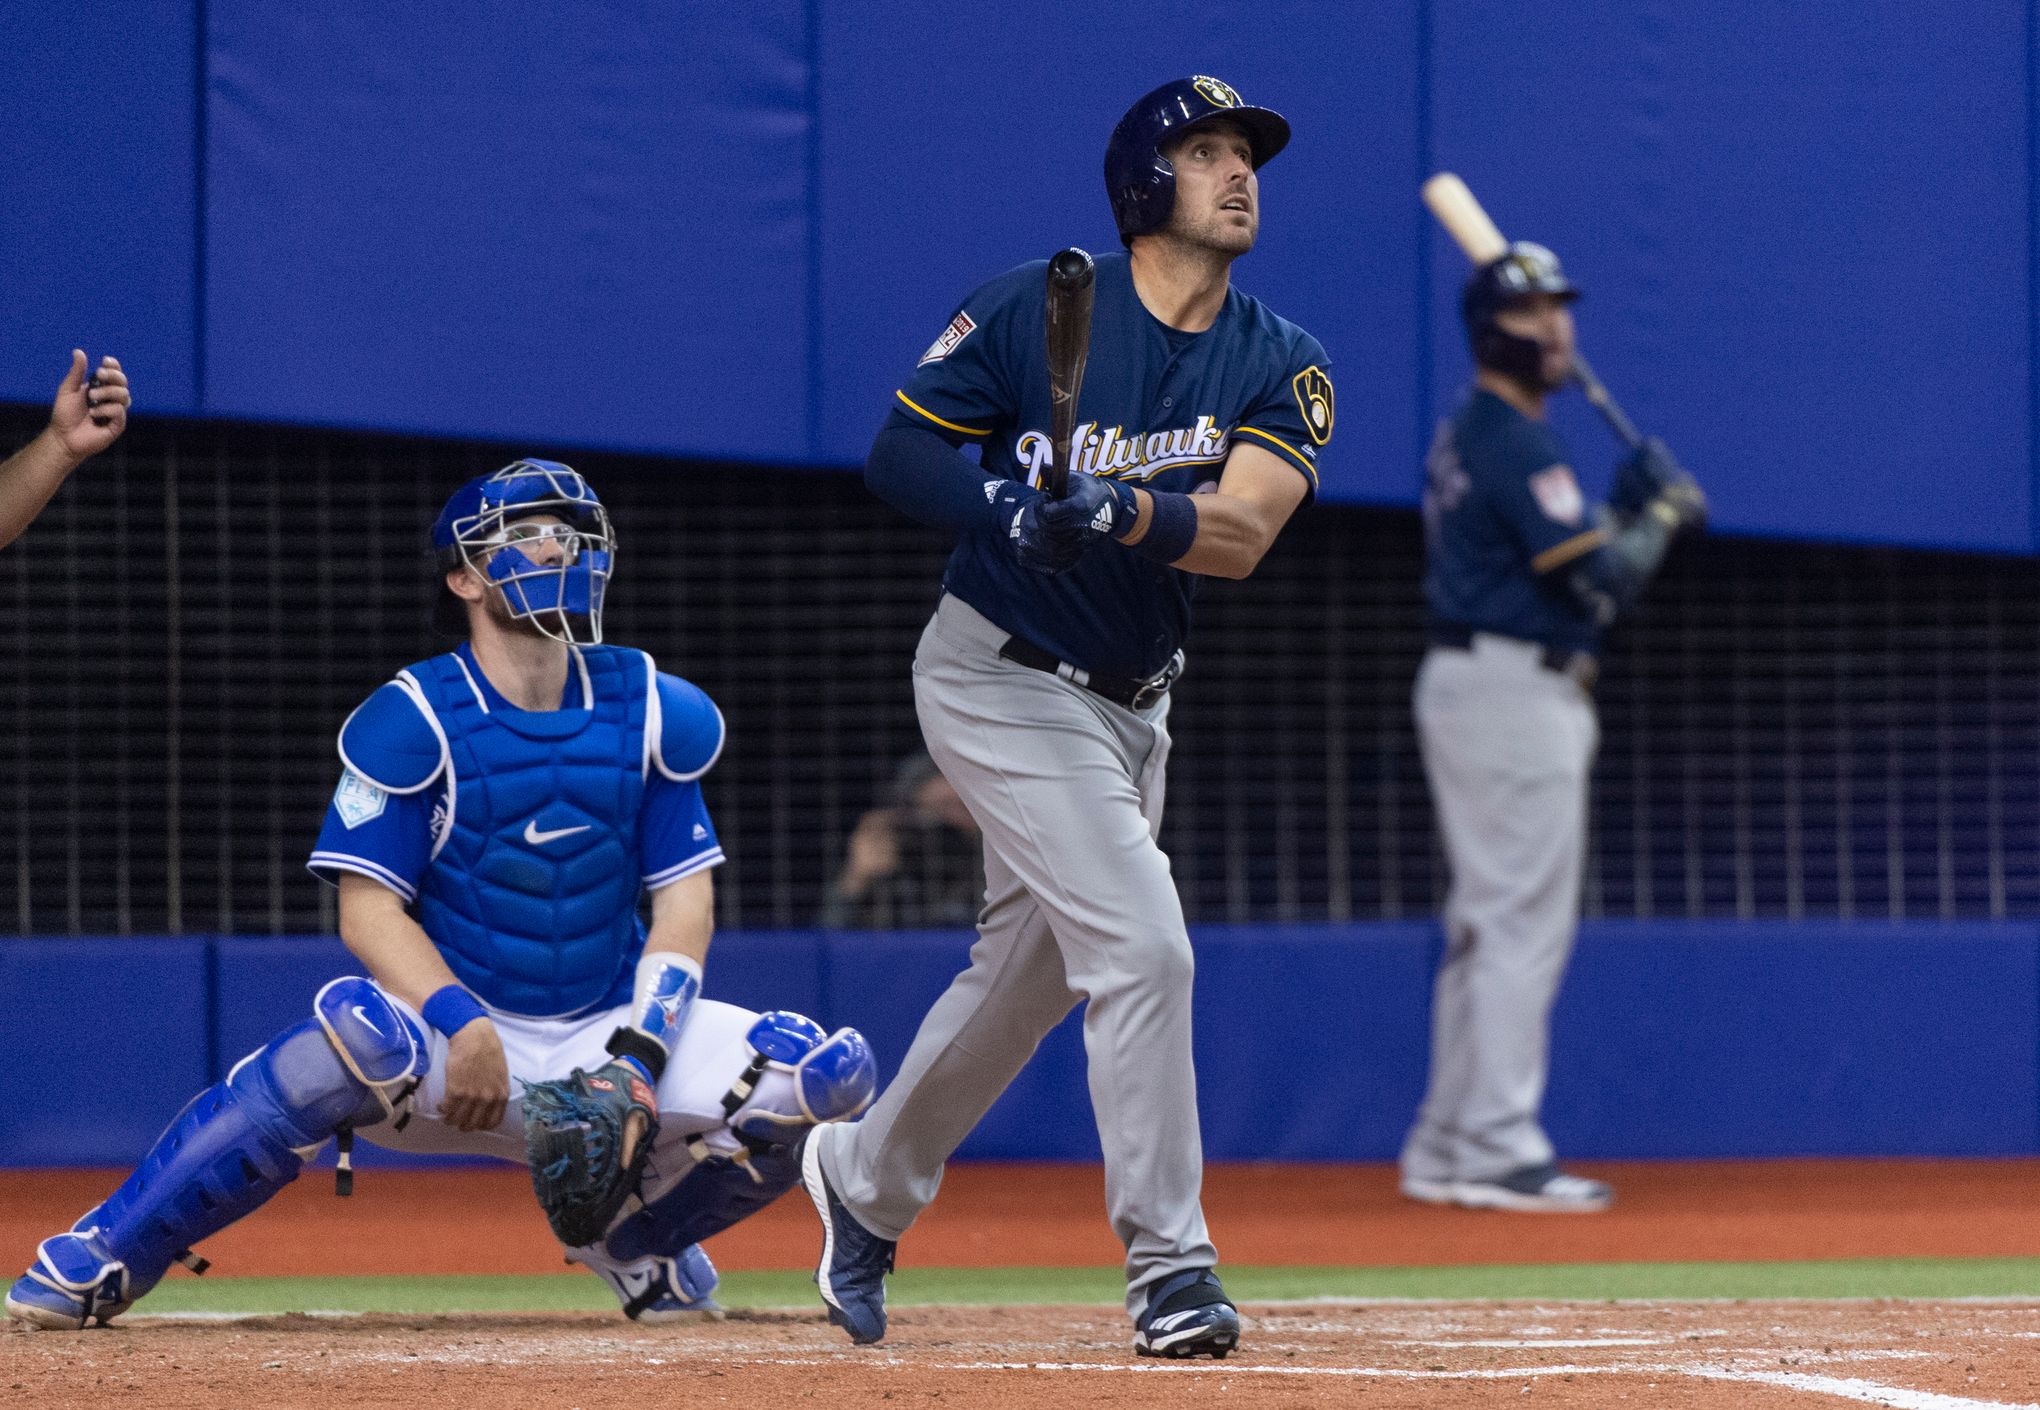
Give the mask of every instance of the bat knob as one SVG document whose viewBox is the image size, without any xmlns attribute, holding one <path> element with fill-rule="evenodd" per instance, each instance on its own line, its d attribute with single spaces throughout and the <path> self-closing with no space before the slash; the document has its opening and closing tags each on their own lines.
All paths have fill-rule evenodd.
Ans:
<svg viewBox="0 0 2040 1410">
<path fill-rule="evenodd" d="M 1095 265 L 1091 256 L 1081 248 L 1071 247 L 1058 252 L 1049 262 L 1049 276 L 1052 282 L 1070 289 L 1079 289 L 1090 286 L 1095 276 Z"/>
</svg>

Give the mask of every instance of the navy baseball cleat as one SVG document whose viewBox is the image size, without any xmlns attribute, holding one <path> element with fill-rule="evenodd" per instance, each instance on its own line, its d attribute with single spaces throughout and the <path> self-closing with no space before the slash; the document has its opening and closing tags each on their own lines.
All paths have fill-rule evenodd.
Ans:
<svg viewBox="0 0 2040 1410">
<path fill-rule="evenodd" d="M 130 1306 L 128 1269 L 109 1254 L 93 1229 L 60 1234 L 42 1242 L 35 1263 L 12 1285 L 4 1301 L 7 1314 L 31 1326 L 48 1330 L 79 1330 L 95 1319 L 103 1324 Z"/>
<path fill-rule="evenodd" d="M 819 1139 L 826 1127 L 810 1132 L 802 1153 L 801 1178 L 823 1224 L 823 1245 L 814 1277 L 832 1323 L 846 1330 L 854 1344 L 865 1345 L 881 1341 L 887 1329 L 884 1278 L 894 1267 L 896 1242 L 873 1235 L 854 1218 L 829 1185 L 820 1160 Z"/>
<path fill-rule="evenodd" d="M 626 1261 L 611 1257 L 599 1246 L 572 1249 L 567 1261 L 583 1263 L 612 1286 L 627 1318 L 653 1326 L 690 1320 L 723 1320 L 727 1311 L 712 1297 L 720 1277 L 704 1250 L 697 1244 L 686 1247 L 677 1257 L 648 1256 Z"/>
<path fill-rule="evenodd" d="M 1213 1269 L 1192 1269 L 1172 1275 L 1151 1289 L 1147 1308 L 1140 1317 L 1133 1343 L 1138 1355 L 1181 1359 L 1202 1356 L 1224 1359 L 1237 1346 L 1241 1328 L 1239 1313 L 1226 1295 Z"/>
</svg>

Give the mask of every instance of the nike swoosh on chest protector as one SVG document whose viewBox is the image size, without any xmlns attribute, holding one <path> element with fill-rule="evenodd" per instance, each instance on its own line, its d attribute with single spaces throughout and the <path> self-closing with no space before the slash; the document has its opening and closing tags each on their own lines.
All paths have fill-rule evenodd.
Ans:
<svg viewBox="0 0 2040 1410">
<path fill-rule="evenodd" d="M 534 846 L 591 829 L 592 825 L 582 825 L 560 829 L 541 831 L 538 827 L 537 818 L 528 821 L 523 837 L 526 842 Z"/>
</svg>

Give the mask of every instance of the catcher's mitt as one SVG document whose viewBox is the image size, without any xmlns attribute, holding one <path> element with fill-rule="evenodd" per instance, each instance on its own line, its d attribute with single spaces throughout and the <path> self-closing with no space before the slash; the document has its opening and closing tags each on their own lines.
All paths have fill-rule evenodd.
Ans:
<svg viewBox="0 0 2040 1410">
<path fill-rule="evenodd" d="M 613 1062 L 591 1074 L 577 1067 L 567 1078 L 527 1085 L 522 1101 L 527 1156 L 536 1195 L 557 1238 L 570 1247 L 586 1246 L 600 1239 L 632 1193 L 650 1153 L 658 1126 L 655 1098 L 650 1087 L 632 1067 Z M 643 1114 L 642 1128 L 631 1145 L 625 1141 L 631 1115 Z"/>
</svg>

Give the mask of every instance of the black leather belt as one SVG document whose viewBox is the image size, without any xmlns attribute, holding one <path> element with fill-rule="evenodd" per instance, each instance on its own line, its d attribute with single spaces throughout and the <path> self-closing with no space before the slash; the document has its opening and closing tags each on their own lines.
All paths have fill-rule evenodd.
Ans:
<svg viewBox="0 0 2040 1410">
<path fill-rule="evenodd" d="M 1178 651 L 1164 669 L 1151 678 L 1139 679 L 1090 673 L 1062 661 L 1052 653 L 1019 637 L 1009 637 L 998 653 L 1003 659 L 1065 679 L 1130 710 L 1143 712 L 1158 703 L 1181 673 L 1184 663 L 1183 653 Z"/>
<path fill-rule="evenodd" d="M 1477 635 L 1488 635 L 1537 647 L 1539 664 L 1544 668 L 1573 680 L 1585 690 L 1592 691 L 1598 677 L 1598 661 L 1594 655 L 1585 651 L 1512 636 L 1504 633 L 1486 632 L 1458 624 L 1433 622 L 1427 631 L 1431 644 L 1449 649 L 1471 651 Z"/>
</svg>

